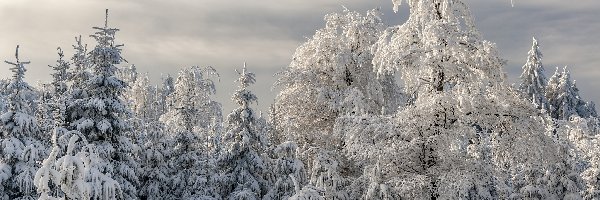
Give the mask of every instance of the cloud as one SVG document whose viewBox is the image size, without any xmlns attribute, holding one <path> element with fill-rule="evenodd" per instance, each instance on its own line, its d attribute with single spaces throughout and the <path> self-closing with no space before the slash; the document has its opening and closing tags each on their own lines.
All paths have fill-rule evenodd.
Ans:
<svg viewBox="0 0 600 200">
<path fill-rule="evenodd" d="M 21 0 L 17 1 L 0 1 L 0 22 L 3 26 L 0 37 L 0 59 L 12 59 L 16 44 L 21 44 L 21 56 L 33 62 L 26 77 L 31 82 L 38 80 L 49 80 L 50 68 L 46 66 L 56 61 L 56 47 L 61 46 L 69 54 L 76 35 L 86 36 L 92 33 L 91 27 L 103 25 L 105 8 L 110 9 L 109 24 L 122 29 L 117 35 L 118 41 L 125 44 L 124 56 L 142 72 L 147 72 L 156 83 L 162 74 L 169 73 L 175 75 L 180 68 L 193 65 L 214 66 L 221 75 L 221 81 L 218 85 L 217 99 L 225 105 L 224 113 L 230 111 L 234 105 L 228 101 L 236 86 L 233 82 L 237 76 L 233 68 L 240 68 L 243 62 L 247 62 L 250 69 L 257 74 L 258 82 L 254 89 L 261 100 L 258 107 L 265 112 L 277 93 L 270 90 L 275 79 L 272 75 L 288 65 L 295 49 L 318 29 L 324 26 L 323 18 L 325 14 L 342 11 L 342 5 L 352 10 L 363 12 L 380 6 L 387 24 L 396 25 L 404 22 L 408 13 L 407 5 L 402 5 L 399 13 L 392 13 L 390 0 L 337 0 L 333 1 L 277 0 L 245 1 L 211 0 L 196 1 L 192 0 L 134 0 L 130 1 L 106 0 L 49 0 L 45 1 Z M 594 37 L 600 30 L 598 9 L 600 2 L 593 0 L 582 0 L 572 3 L 556 0 L 517 0 L 514 9 L 508 0 L 490 1 L 465 0 L 470 6 L 484 38 L 496 42 L 504 58 L 509 61 L 506 70 L 513 79 L 519 75 L 521 66 L 531 45 L 531 37 L 536 35 L 542 44 L 547 72 L 552 73 L 554 66 L 569 65 L 584 97 L 600 102 L 600 94 L 595 94 L 600 72 L 595 66 L 599 62 L 600 56 L 596 56 L 600 39 Z M 7 67 L 0 67 L 0 76 L 8 77 Z M 86 38 L 87 43 L 94 43 L 90 38 Z"/>
<path fill-rule="evenodd" d="M 587 100 L 600 101 L 600 94 L 597 89 L 600 84 L 597 80 L 600 75 L 600 68 L 597 67 L 600 62 L 600 57 L 596 55 L 600 50 L 600 38 L 594 37 L 600 33 L 600 21 L 596 20 L 600 17 L 597 11 L 600 6 L 600 1 L 585 0 L 574 3 L 567 3 L 557 0 L 534 0 L 532 1 L 517 1 L 514 8 L 507 6 L 502 1 L 490 2 L 475 1 L 469 2 L 476 19 L 478 27 L 486 39 L 496 42 L 502 55 L 509 61 L 506 70 L 514 82 L 522 71 L 520 67 L 524 64 L 528 50 L 531 48 L 531 38 L 535 36 L 541 44 L 541 49 L 544 56 L 543 62 L 546 69 L 546 74 L 549 78 L 554 72 L 556 67 L 562 67 L 568 65 L 572 74 L 572 78 L 576 79 L 582 96 Z"/>
</svg>

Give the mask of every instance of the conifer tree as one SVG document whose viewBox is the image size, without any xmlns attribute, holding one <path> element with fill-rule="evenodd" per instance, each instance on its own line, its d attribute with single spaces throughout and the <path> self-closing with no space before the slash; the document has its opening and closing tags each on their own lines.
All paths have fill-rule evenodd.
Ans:
<svg viewBox="0 0 600 200">
<path fill-rule="evenodd" d="M 240 73 L 238 81 L 240 85 L 237 91 L 233 94 L 232 99 L 239 107 L 235 109 L 229 114 L 225 123 L 225 133 L 222 140 L 222 151 L 219 157 L 219 167 L 222 171 L 222 192 L 224 198 L 231 199 L 259 199 L 266 191 L 265 187 L 266 181 L 262 178 L 266 169 L 263 153 L 266 143 L 264 119 L 258 117 L 250 107 L 250 104 L 257 101 L 257 97 L 247 88 L 256 81 L 254 73 L 248 72 L 244 63 L 244 67 Z"/>
<path fill-rule="evenodd" d="M 67 62 L 69 61 L 64 60 L 64 54 L 63 50 L 59 47 L 60 48 L 57 48 L 59 59 L 55 62 L 57 62 L 56 65 L 52 66 L 48 65 L 53 69 L 54 72 L 51 75 L 53 79 L 51 83 L 53 91 L 52 93 L 57 96 L 61 96 L 63 95 L 67 92 L 68 88 L 66 81 L 70 79 L 70 74 L 69 70 L 71 65 Z"/>
<path fill-rule="evenodd" d="M 544 74 L 544 68 L 542 64 L 542 54 L 539 48 L 538 42 L 534 37 L 533 40 L 532 48 L 529 52 L 526 64 L 522 67 L 523 71 L 520 77 L 521 81 L 519 88 L 521 92 L 527 99 L 533 103 L 535 107 L 539 109 L 548 110 L 548 103 L 545 96 L 545 90 L 547 82 L 546 78 Z"/>
<path fill-rule="evenodd" d="M 39 140 L 45 137 L 40 131 L 36 120 L 32 106 L 34 95 L 32 88 L 24 81 L 24 77 L 26 70 L 25 65 L 31 62 L 21 61 L 19 57 L 19 47 L 17 44 L 15 56 L 16 60 L 15 62 L 4 61 L 8 64 L 14 66 L 9 69 L 13 72 L 12 78 L 6 87 L 8 94 L 8 110 L 0 116 L 1 127 L 0 144 L 0 199 L 34 199 L 38 196 L 35 190 L 33 180 L 36 172 L 39 167 L 39 163 L 45 155 L 46 147 Z"/>
<path fill-rule="evenodd" d="M 69 129 L 81 132 L 91 144 L 95 146 L 102 160 L 106 160 L 110 164 L 101 173 L 111 174 L 113 179 L 118 182 L 123 192 L 123 199 L 137 199 L 137 176 L 138 164 L 135 159 L 137 144 L 127 136 L 130 128 L 123 119 L 131 114 L 120 98 L 127 84 L 115 76 L 117 65 L 126 60 L 121 57 L 122 45 L 115 44 L 115 34 L 119 29 L 108 27 L 108 11 L 107 9 L 104 27 L 93 27 L 97 32 L 90 36 L 98 43 L 92 50 L 85 55 L 80 54 L 85 51 L 78 39 L 77 52 L 73 62 L 77 71 L 72 92 L 74 101 L 68 106 Z M 89 77 L 85 77 L 86 66 L 91 69 Z"/>
<path fill-rule="evenodd" d="M 64 58 L 64 53 L 60 47 L 57 49 L 59 57 L 55 65 L 48 65 L 53 70 L 52 77 L 52 81 L 48 84 L 43 84 L 41 89 L 37 111 L 38 121 L 40 124 L 40 129 L 46 133 L 52 132 L 56 122 L 63 126 L 66 119 L 65 109 L 59 109 L 60 106 L 65 107 L 68 100 L 67 96 L 68 88 L 67 82 L 71 77 L 71 73 L 69 72 L 70 64 Z M 53 114 L 56 111 L 64 112 L 59 115 Z"/>
<path fill-rule="evenodd" d="M 558 119 L 567 120 L 573 115 L 578 115 L 577 108 L 578 105 L 581 100 L 578 93 L 578 89 L 576 88 L 569 72 L 566 66 L 560 73 L 557 67 L 555 74 L 550 78 L 548 83 L 548 87 L 546 95 L 549 100 L 551 111 L 550 113 L 553 118 Z"/>
<path fill-rule="evenodd" d="M 294 195 L 296 186 L 301 187 L 305 185 L 307 181 L 306 172 L 304 168 L 304 164 L 296 158 L 297 146 L 293 141 L 288 141 L 278 145 L 273 150 L 276 157 L 268 162 L 268 166 L 271 170 L 266 171 L 269 176 L 267 179 L 272 185 L 270 186 L 268 191 L 263 198 L 264 200 L 287 199 Z"/>
<path fill-rule="evenodd" d="M 143 129 L 137 131 L 142 131 L 143 143 L 139 146 L 143 147 L 140 164 L 140 171 L 139 176 L 140 182 L 139 197 L 142 199 L 173 199 L 183 196 L 178 196 L 176 192 L 170 188 L 172 181 L 173 167 L 179 167 L 177 164 L 173 165 L 169 165 L 172 151 L 171 146 L 173 148 L 171 136 L 166 131 L 164 124 L 158 121 L 151 121 L 144 124 Z"/>
<path fill-rule="evenodd" d="M 167 75 L 166 77 L 162 77 L 162 84 L 160 88 L 158 88 L 158 92 L 159 94 L 158 99 L 159 109 L 158 113 L 163 114 L 167 112 L 167 111 L 170 107 L 172 103 L 168 101 L 168 96 L 172 94 L 174 91 L 174 80 L 172 76 L 168 74 Z"/>
<path fill-rule="evenodd" d="M 190 67 L 180 71 L 179 75 L 173 87 L 174 91 L 169 94 L 167 101 L 172 103 L 165 114 L 161 116 L 161 121 L 166 124 L 166 129 L 170 133 L 168 137 L 172 139 L 170 143 L 169 152 L 164 152 L 170 156 L 169 165 L 173 172 L 169 178 L 170 189 L 173 195 L 177 197 L 188 198 L 219 198 L 220 194 L 216 193 L 214 180 L 215 163 L 214 159 L 210 157 L 214 151 L 214 138 L 217 134 L 213 131 L 219 126 L 221 119 L 220 104 L 212 100 L 211 96 L 216 92 L 214 84 L 210 77 L 216 75 L 213 68 Z"/>
</svg>

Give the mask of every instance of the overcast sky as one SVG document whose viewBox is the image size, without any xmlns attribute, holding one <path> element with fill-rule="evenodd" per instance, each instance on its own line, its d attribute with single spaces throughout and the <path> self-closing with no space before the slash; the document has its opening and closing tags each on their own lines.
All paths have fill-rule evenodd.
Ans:
<svg viewBox="0 0 600 200">
<path fill-rule="evenodd" d="M 249 69 L 257 74 L 258 83 L 252 88 L 259 97 L 259 108 L 264 111 L 272 102 L 278 90 L 271 90 L 275 73 L 288 65 L 295 49 L 318 29 L 324 26 L 323 17 L 327 13 L 343 11 L 342 6 L 362 12 L 379 7 L 383 10 L 386 24 L 397 25 L 405 22 L 408 11 L 404 4 L 398 13 L 392 13 L 391 0 L 270 0 L 248 1 L 210 0 L 135 0 L 131 1 L 115 0 L 1 0 L 0 5 L 0 59 L 13 61 L 15 45 L 21 44 L 20 58 L 31 61 L 25 78 L 34 86 L 37 81 L 50 81 L 50 68 L 46 65 L 55 64 L 57 46 L 63 47 L 67 55 L 71 54 L 75 36 L 80 35 L 86 37 L 92 33 L 91 26 L 102 26 L 104 21 L 104 8 L 110 9 L 109 25 L 122 29 L 117 34 L 117 41 L 125 44 L 123 55 L 131 64 L 135 64 L 140 72 L 148 72 L 150 77 L 157 83 L 163 73 L 176 75 L 180 68 L 188 66 L 213 66 L 222 77 L 217 84 L 216 99 L 224 105 L 224 114 L 234 108 L 229 99 L 236 86 L 233 82 L 236 77 L 235 69 L 247 61 Z M 469 5 L 484 38 L 497 44 L 503 57 L 509 61 L 505 69 L 513 83 L 519 75 L 534 35 L 540 41 L 547 77 L 551 76 L 556 67 L 568 65 L 584 99 L 600 102 L 600 11 L 600 0 L 580 0 L 569 2 L 558 0 L 515 0 L 515 7 L 511 7 L 509 0 L 465 0 Z M 0 68 L 0 78 L 11 76 L 7 64 Z M 86 42 L 93 45 L 91 38 L 86 38 Z"/>
</svg>

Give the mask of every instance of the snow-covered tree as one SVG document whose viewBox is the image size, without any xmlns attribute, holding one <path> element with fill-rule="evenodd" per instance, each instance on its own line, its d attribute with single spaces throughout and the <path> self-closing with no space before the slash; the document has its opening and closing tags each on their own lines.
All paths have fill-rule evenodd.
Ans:
<svg viewBox="0 0 600 200">
<path fill-rule="evenodd" d="M 39 167 L 39 163 L 46 150 L 44 145 L 39 140 L 45 137 L 40 131 L 36 120 L 32 106 L 34 95 L 32 88 L 24 81 L 24 75 L 26 70 L 25 65 L 31 63 L 19 60 L 19 46 L 17 46 L 15 55 L 16 61 L 14 62 L 4 61 L 8 64 L 13 65 L 10 69 L 13 73 L 12 78 L 6 87 L 8 94 L 8 110 L 0 115 L 0 127 L 2 132 L 0 139 L 0 199 L 34 199 L 38 197 L 34 187 L 33 180 L 36 172 Z"/>
<path fill-rule="evenodd" d="M 376 169 L 379 165 L 382 179 L 369 181 L 373 173 L 365 169 L 360 183 L 350 185 L 366 186 L 368 182 L 380 185 L 374 189 L 363 189 L 365 194 L 386 190 L 383 196 L 397 196 L 410 199 L 488 199 L 498 196 L 502 187 L 501 182 L 508 178 L 507 170 L 518 167 L 517 163 L 548 163 L 556 160 L 552 152 L 555 148 L 550 138 L 545 135 L 545 126 L 542 116 L 530 115 L 536 111 L 531 104 L 519 99 L 518 93 L 507 82 L 502 68 L 505 63 L 498 55 L 493 44 L 481 39 L 474 26 L 468 7 L 461 1 L 437 0 L 409 1 L 410 17 L 406 23 L 386 30 L 374 47 L 374 59 L 375 69 L 379 74 L 400 73 L 404 82 L 405 92 L 414 96 L 410 104 L 392 116 L 346 116 L 337 119 L 335 135 L 345 138 L 346 154 L 357 165 Z"/>
<path fill-rule="evenodd" d="M 143 130 L 147 123 L 158 122 L 161 115 L 163 114 L 161 110 L 159 101 L 158 90 L 155 86 L 151 85 L 147 74 L 143 74 L 143 75 L 136 77 L 136 81 L 130 82 L 129 87 L 125 90 L 124 94 L 124 98 L 127 102 L 128 107 L 132 110 L 132 117 L 126 121 L 131 125 L 134 130 Z"/>
<path fill-rule="evenodd" d="M 132 65 L 124 67 L 119 68 L 116 73 L 116 76 L 120 79 L 127 83 L 133 83 L 137 81 L 139 76 L 139 73 L 137 72 L 137 68 L 136 66 L 132 64 Z"/>
<path fill-rule="evenodd" d="M 66 118 L 65 109 L 59 109 L 59 107 L 65 107 L 68 100 L 68 88 L 67 82 L 71 77 L 71 73 L 69 72 L 70 64 L 64 58 L 64 53 L 60 47 L 56 49 L 59 57 L 55 65 L 48 65 L 54 71 L 51 74 L 52 78 L 51 82 L 47 84 L 42 84 L 39 89 L 39 93 L 38 104 L 36 113 L 37 119 L 40 125 L 40 131 L 47 133 L 52 132 L 56 121 L 62 126 L 65 122 Z M 64 112 L 57 115 L 52 112 L 59 111 Z"/>
<path fill-rule="evenodd" d="M 157 98 L 158 98 L 158 108 L 157 106 L 158 111 L 161 115 L 167 112 L 171 105 L 171 102 L 169 102 L 168 97 L 175 91 L 174 80 L 172 76 L 168 74 L 167 75 L 166 77 L 162 77 L 162 83 L 161 87 L 158 88 L 158 92 L 159 94 Z"/>
<path fill-rule="evenodd" d="M 83 44 L 81 36 L 75 37 L 76 44 L 72 45 L 75 52 L 71 57 L 71 59 L 73 66 L 71 74 L 69 81 L 72 82 L 71 87 L 71 93 L 75 93 L 74 96 L 77 97 L 81 96 L 84 91 L 73 91 L 76 90 L 81 90 L 82 86 L 87 80 L 90 76 L 89 71 L 89 61 L 86 56 L 87 56 L 88 52 L 87 48 L 87 44 Z"/>
<path fill-rule="evenodd" d="M 85 50 L 78 39 L 77 51 L 74 61 L 76 73 L 72 91 L 73 100 L 67 108 L 69 129 L 81 132 L 91 144 L 95 146 L 101 158 L 110 164 L 101 173 L 111 174 L 113 179 L 118 182 L 123 192 L 123 199 L 136 199 L 138 182 L 136 172 L 138 165 L 135 159 L 138 146 L 128 135 L 130 128 L 124 120 L 130 113 L 120 97 L 127 84 L 115 76 L 117 65 L 126 60 L 121 57 L 121 45 L 115 44 L 115 35 L 118 29 L 108 27 L 108 9 L 104 27 L 93 27 L 97 32 L 91 36 L 98 44 L 84 56 L 79 54 Z M 78 77 L 85 74 L 86 67 L 92 69 L 88 77 Z"/>
<path fill-rule="evenodd" d="M 523 71 L 520 77 L 521 81 L 519 89 L 524 96 L 535 105 L 536 108 L 545 110 L 549 110 L 547 99 L 546 101 L 545 92 L 547 81 L 546 77 L 544 74 L 544 68 L 542 62 L 542 54 L 539 48 L 538 42 L 534 37 L 533 40 L 532 49 L 529 51 L 527 61 L 523 67 L 522 66 Z"/>
<path fill-rule="evenodd" d="M 556 119 L 568 119 L 572 115 L 577 115 L 576 107 L 579 101 L 578 93 L 573 86 L 573 82 L 571 79 L 570 74 L 565 67 L 561 73 L 557 68 L 553 76 L 549 79 L 546 95 L 549 101 L 551 109 L 550 115 Z"/>
<path fill-rule="evenodd" d="M 296 192 L 293 196 L 288 199 L 290 200 L 324 200 L 321 193 L 323 192 L 319 190 L 320 189 L 313 187 L 315 186 L 308 185 L 299 190 L 300 187 L 298 185 L 296 188 Z"/>
<path fill-rule="evenodd" d="M 388 28 L 379 39 L 374 48 L 375 53 L 374 58 L 375 69 L 380 74 L 385 74 L 400 70 L 407 94 L 415 94 L 420 88 L 420 93 L 447 91 L 459 83 L 463 83 L 468 80 L 480 80 L 482 86 L 505 80 L 505 74 L 500 70 L 504 61 L 498 57 L 494 44 L 481 39 L 479 33 L 475 28 L 471 14 L 466 4 L 461 1 L 435 0 L 419 0 L 417 1 L 409 1 L 410 16 L 407 22 L 402 25 Z"/>
<path fill-rule="evenodd" d="M 256 82 L 255 74 L 248 72 L 245 63 L 242 71 L 237 73 L 241 74 L 238 80 L 240 85 L 237 91 L 233 94 L 232 99 L 239 107 L 233 110 L 227 117 L 225 124 L 225 133 L 222 140 L 222 148 L 219 157 L 219 168 L 221 171 L 221 186 L 223 197 L 229 199 L 259 199 L 266 191 L 266 182 L 263 178 L 267 167 L 263 155 L 266 143 L 265 120 L 255 114 L 253 109 L 250 108 L 250 104 L 257 101 L 257 97 L 247 88 Z"/>
<path fill-rule="evenodd" d="M 140 180 L 139 197 L 142 199 L 171 199 L 179 197 L 170 187 L 172 182 L 171 177 L 173 171 L 173 167 L 177 167 L 177 165 L 169 165 L 172 151 L 172 143 L 171 136 L 166 132 L 163 124 L 157 121 L 153 121 L 144 124 L 142 135 L 143 138 L 141 146 L 143 150 L 141 155 L 139 179 Z"/>
<path fill-rule="evenodd" d="M 194 131 L 201 132 L 209 132 L 214 124 L 220 124 L 222 120 L 221 105 L 210 97 L 216 93 L 214 82 L 211 78 L 218 77 L 214 69 L 210 67 L 202 68 L 196 66 L 184 69 L 180 72 L 173 89 L 166 101 L 171 103 L 166 114 L 162 115 L 161 119 L 173 132 L 177 132 L 175 129 L 185 130 L 190 132 Z M 201 139 L 205 142 L 210 142 L 210 136 L 206 135 Z M 166 85 L 167 88 L 162 90 L 166 92 L 170 86 Z"/>
<path fill-rule="evenodd" d="M 6 86 L 7 86 L 9 81 L 4 79 L 0 79 L 0 113 L 3 113 L 7 111 L 8 105 L 7 101 L 8 91 L 6 90 Z"/>
<path fill-rule="evenodd" d="M 341 140 L 332 135 L 333 125 L 337 117 L 343 114 L 360 112 L 376 114 L 395 112 L 402 101 L 399 88 L 395 81 L 393 74 L 383 74 L 379 76 L 373 71 L 371 47 L 377 40 L 381 32 L 384 28 L 380 12 L 376 10 L 368 11 L 366 15 L 346 10 L 342 13 L 333 13 L 325 16 L 325 27 L 316 31 L 315 35 L 297 49 L 289 66 L 282 72 L 276 86 L 281 87 L 281 91 L 276 98 L 271 115 L 271 121 L 279 141 L 295 141 L 299 146 L 300 152 L 312 152 L 301 154 L 300 158 L 307 164 L 307 168 L 311 168 L 311 162 L 318 151 L 306 151 L 312 148 L 318 148 L 325 151 L 340 147 Z M 342 166 L 347 165 L 341 161 Z"/>
<path fill-rule="evenodd" d="M 219 198 L 214 180 L 215 161 L 211 156 L 215 150 L 215 142 L 222 118 L 220 104 L 212 100 L 211 96 L 216 92 L 214 83 L 211 78 L 217 76 L 213 68 L 192 67 L 181 70 L 174 86 L 170 86 L 168 80 L 162 91 L 169 96 L 166 101 L 171 103 L 166 113 L 161 116 L 161 121 L 164 122 L 170 135 L 167 137 L 172 138 L 169 155 L 169 165 L 174 171 L 169 177 L 170 189 L 174 196 L 185 198 Z"/>
<path fill-rule="evenodd" d="M 559 198 L 573 196 L 573 193 L 577 193 L 585 199 L 594 199 L 599 197 L 600 193 L 598 189 L 599 188 L 598 163 L 600 156 L 598 145 L 600 140 L 598 139 L 597 118 L 585 118 L 578 116 L 573 116 L 568 120 L 554 120 L 552 126 L 551 132 L 555 138 L 556 143 L 561 145 L 561 153 L 565 158 L 561 161 L 556 163 L 547 170 L 545 178 L 548 182 L 554 184 L 548 184 L 549 190 Z"/>
<path fill-rule="evenodd" d="M 287 141 L 279 145 L 273 150 L 276 157 L 268 162 L 270 170 L 265 170 L 268 175 L 267 180 L 272 183 L 263 199 L 267 200 L 283 199 L 287 199 L 294 195 L 296 191 L 296 186 L 301 187 L 305 185 L 307 181 L 306 172 L 304 168 L 304 164 L 296 158 L 297 146 L 293 141 Z"/>
<path fill-rule="evenodd" d="M 88 143 L 84 136 L 77 131 L 69 131 L 56 125 L 52 138 L 53 147 L 48 158 L 44 159 L 42 166 L 35 175 L 35 184 L 41 200 L 52 199 L 123 199 L 123 193 L 119 183 L 112 178 L 111 174 L 107 172 L 111 170 L 111 163 L 104 159 L 98 154 L 100 153 L 95 145 Z M 58 138 L 59 133 L 62 137 Z"/>
<path fill-rule="evenodd" d="M 597 117 L 594 103 L 584 101 L 579 94 L 579 90 L 574 82 L 571 78 L 570 72 L 569 72 L 566 67 L 561 71 L 557 68 L 553 76 L 549 80 L 547 90 L 545 95 L 549 102 L 550 106 L 550 115 L 556 119 L 568 120 L 571 116 L 576 115 L 586 118 L 591 117 Z"/>
<path fill-rule="evenodd" d="M 585 199 L 600 199 L 600 137 L 596 136 L 595 138 L 587 141 L 585 141 L 586 145 L 584 148 L 591 156 L 587 157 L 587 161 L 589 161 L 591 165 L 587 169 L 582 172 L 582 178 L 586 184 L 586 188 L 583 194 Z"/>
<path fill-rule="evenodd" d="M 55 66 L 48 65 L 53 69 L 53 73 L 51 74 L 52 78 L 53 78 L 51 83 L 53 91 L 53 94 L 60 96 L 64 95 L 67 92 L 68 88 L 66 81 L 68 81 L 70 77 L 69 68 L 70 70 L 70 65 L 68 61 L 64 60 L 64 53 L 60 47 L 58 48 L 57 48 L 59 59 L 55 62 L 57 62 Z"/>
<path fill-rule="evenodd" d="M 348 180 L 342 176 L 341 171 L 341 167 L 339 163 L 332 153 L 336 153 L 329 151 L 318 151 L 320 152 L 316 155 L 312 164 L 310 176 L 310 185 L 320 189 L 323 193 L 323 198 L 328 199 L 349 199 L 348 192 L 346 191 L 346 187 L 348 184 Z"/>
<path fill-rule="evenodd" d="M 54 100 L 54 96 L 52 86 L 51 84 L 43 83 L 38 83 L 36 87 L 32 87 L 37 97 L 31 106 L 34 108 L 36 120 L 38 124 L 39 131 L 44 133 L 48 133 L 52 131 L 54 120 L 52 112 L 55 105 Z"/>
</svg>

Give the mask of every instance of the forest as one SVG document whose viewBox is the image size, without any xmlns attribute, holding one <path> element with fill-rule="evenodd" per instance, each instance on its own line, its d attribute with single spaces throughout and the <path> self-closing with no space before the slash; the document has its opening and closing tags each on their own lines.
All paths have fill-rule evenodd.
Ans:
<svg viewBox="0 0 600 200">
<path fill-rule="evenodd" d="M 214 68 L 193 66 L 182 69 L 177 75 L 165 75 L 160 84 L 152 84 L 147 74 L 141 73 L 120 54 L 127 49 L 117 38 L 118 29 L 110 26 L 106 9 L 105 24 L 94 28 L 90 37 L 77 36 L 70 48 L 57 48 L 57 61 L 52 66 L 51 82 L 31 85 L 24 80 L 29 62 L 16 46 L 14 58 L 6 58 L 4 65 L 10 67 L 13 76 L 0 81 L 0 199 L 174 199 L 289 200 L 495 199 L 600 199 L 600 122 L 594 103 L 583 99 L 567 68 L 557 68 L 550 77 L 546 75 L 540 44 L 533 38 L 530 52 L 523 52 L 522 72 L 517 83 L 510 83 L 504 69 L 507 62 L 500 57 L 496 45 L 483 39 L 476 27 L 467 5 L 462 0 L 407 0 L 405 5 L 399 5 L 404 0 L 392 0 L 395 8 L 408 5 L 411 14 L 405 24 L 386 26 L 378 8 L 364 13 L 346 10 L 324 16 L 325 25 L 296 49 L 290 64 L 276 75 L 278 94 L 267 112 L 263 113 L 253 108 L 259 98 L 250 90 L 257 81 L 250 65 L 243 64 L 238 70 L 237 89 L 231 98 L 238 108 L 224 111 L 221 102 L 213 100 L 219 75 Z"/>
</svg>

